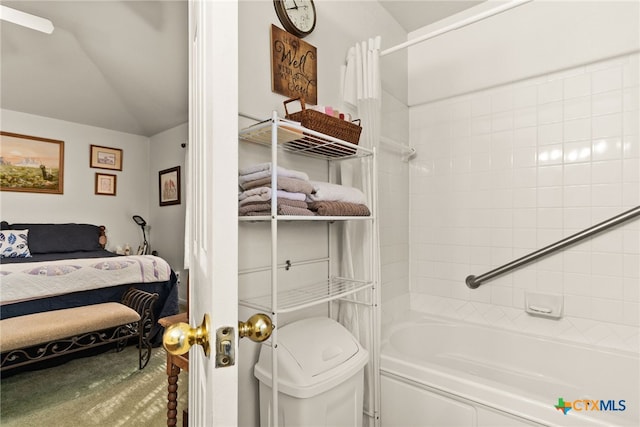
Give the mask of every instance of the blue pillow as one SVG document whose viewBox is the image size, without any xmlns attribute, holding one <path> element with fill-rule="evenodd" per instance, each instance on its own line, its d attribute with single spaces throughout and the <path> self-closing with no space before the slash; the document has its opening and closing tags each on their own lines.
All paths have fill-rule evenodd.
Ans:
<svg viewBox="0 0 640 427">
<path fill-rule="evenodd" d="M 4 230 L 0 231 L 0 258 L 27 258 L 32 256 L 29 250 L 28 243 L 28 237 L 29 229 L 24 230 Z"/>
</svg>

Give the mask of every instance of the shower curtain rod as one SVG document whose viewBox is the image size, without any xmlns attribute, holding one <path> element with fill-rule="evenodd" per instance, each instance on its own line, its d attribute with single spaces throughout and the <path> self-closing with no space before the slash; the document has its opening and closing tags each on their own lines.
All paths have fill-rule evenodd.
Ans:
<svg viewBox="0 0 640 427">
<path fill-rule="evenodd" d="M 392 147 L 400 151 L 403 161 L 407 161 L 413 158 L 417 153 L 415 148 L 406 145 L 396 141 L 388 137 L 384 136 L 380 136 L 380 142 L 384 144 Z"/>
<path fill-rule="evenodd" d="M 471 24 L 495 15 L 532 1 L 533 0 L 513 0 L 509 2 L 483 12 L 468 18 L 463 19 L 453 24 L 444 27 L 440 29 L 415 38 L 390 48 L 382 51 L 379 55 L 382 57 L 395 52 L 411 46 L 446 33 L 452 31 L 456 30 Z"/>
</svg>

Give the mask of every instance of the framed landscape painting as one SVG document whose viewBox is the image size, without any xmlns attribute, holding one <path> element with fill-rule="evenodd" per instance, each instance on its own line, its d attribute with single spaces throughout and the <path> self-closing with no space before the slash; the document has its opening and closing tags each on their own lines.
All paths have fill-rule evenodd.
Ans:
<svg viewBox="0 0 640 427">
<path fill-rule="evenodd" d="M 123 153 L 121 149 L 91 145 L 90 148 L 90 167 L 95 168 L 115 170 L 122 171 L 122 159 Z"/>
<path fill-rule="evenodd" d="M 8 191 L 38 193 L 63 194 L 64 141 L 56 140 L 1 131 L 0 136 L 0 191 Z"/>
</svg>

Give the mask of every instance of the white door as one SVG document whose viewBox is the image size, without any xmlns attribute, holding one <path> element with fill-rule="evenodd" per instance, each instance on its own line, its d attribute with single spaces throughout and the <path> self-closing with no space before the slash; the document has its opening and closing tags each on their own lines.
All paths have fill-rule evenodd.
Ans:
<svg viewBox="0 0 640 427">
<path fill-rule="evenodd" d="M 235 350 L 237 355 L 237 248 L 238 232 L 237 209 L 237 188 L 238 88 L 238 7 L 237 0 L 189 0 L 190 68 L 189 182 L 187 191 L 191 201 L 187 215 L 190 231 L 190 322 L 192 326 L 201 324 L 205 312 L 209 314 L 211 326 L 209 338 L 212 353 L 206 358 L 201 346 L 192 346 L 189 356 L 189 425 L 201 427 L 237 425 L 237 403 L 238 391 L 237 366 L 215 368 L 215 355 L 216 329 L 226 326 L 233 327 L 236 335 Z"/>
</svg>

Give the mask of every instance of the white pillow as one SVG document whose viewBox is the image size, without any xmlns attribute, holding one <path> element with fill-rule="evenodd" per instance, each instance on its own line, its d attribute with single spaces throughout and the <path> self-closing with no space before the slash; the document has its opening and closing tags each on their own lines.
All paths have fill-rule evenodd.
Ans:
<svg viewBox="0 0 640 427">
<path fill-rule="evenodd" d="M 28 229 L 24 230 L 4 230 L 0 231 L 0 258 L 24 258 L 32 256 L 29 250 L 28 243 Z"/>
</svg>

